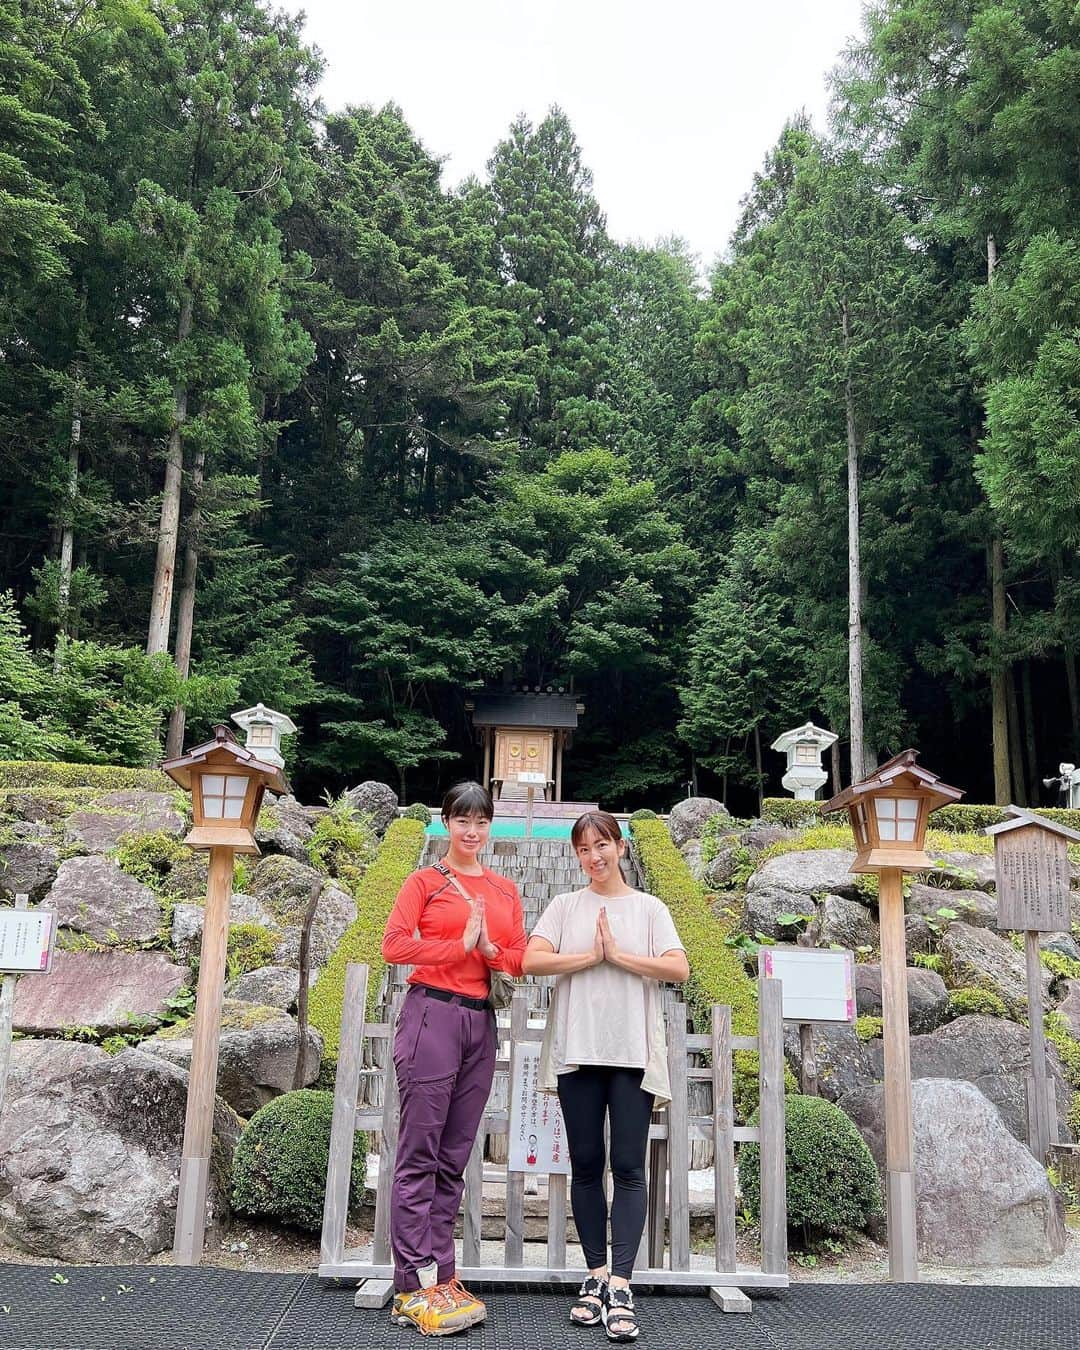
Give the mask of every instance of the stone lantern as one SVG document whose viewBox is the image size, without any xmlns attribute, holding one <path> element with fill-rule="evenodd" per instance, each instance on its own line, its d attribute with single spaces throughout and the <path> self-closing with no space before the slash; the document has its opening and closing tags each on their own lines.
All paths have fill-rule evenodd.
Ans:
<svg viewBox="0 0 1080 1350">
<path fill-rule="evenodd" d="M 284 760 L 281 753 L 281 736 L 296 734 L 297 727 L 288 716 L 267 708 L 260 702 L 253 707 L 232 714 L 232 719 L 245 733 L 246 746 L 263 761 L 284 768 Z"/>
<path fill-rule="evenodd" d="M 828 775 L 821 762 L 822 754 L 838 740 L 837 734 L 818 727 L 809 721 L 803 725 L 784 733 L 773 742 L 771 748 L 787 755 L 787 771 L 782 780 L 783 787 L 792 793 L 796 800 L 814 800 L 818 791 L 827 781 Z"/>
</svg>

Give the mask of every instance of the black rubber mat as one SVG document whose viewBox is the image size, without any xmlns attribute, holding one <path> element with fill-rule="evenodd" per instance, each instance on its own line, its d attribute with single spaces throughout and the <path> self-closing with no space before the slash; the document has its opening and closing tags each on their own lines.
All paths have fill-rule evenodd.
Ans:
<svg viewBox="0 0 1080 1350">
<path fill-rule="evenodd" d="M 65 1267 L 5 1265 L 0 1266 L 0 1350 L 369 1350 L 419 1350 L 418 1332 L 389 1325 L 387 1310 L 356 1310 L 352 1287 L 298 1275 L 261 1275 L 221 1270 L 160 1267 Z M 1069 1288 L 799 1284 L 786 1291 L 754 1295 L 751 1315 L 723 1314 L 705 1296 L 641 1291 L 638 1301 L 642 1334 L 638 1344 L 662 1350 L 1080 1350 L 1080 1291 Z M 477 1286 L 489 1304 L 488 1321 L 451 1340 L 463 1350 L 594 1350 L 607 1344 L 602 1330 L 575 1328 L 567 1321 L 568 1291 L 532 1287 Z"/>
<path fill-rule="evenodd" d="M 0 1264 L 0 1346 L 5 1350 L 262 1350 L 304 1287 L 307 1276 L 295 1275 L 251 1274 L 226 1270 L 136 1266 L 48 1267 Z"/>
<path fill-rule="evenodd" d="M 767 1333 L 775 1350 L 930 1350 L 1080 1350 L 1080 1291 L 1073 1288 L 917 1285 L 799 1285 L 770 1297 L 755 1298 L 752 1320 Z"/>
</svg>

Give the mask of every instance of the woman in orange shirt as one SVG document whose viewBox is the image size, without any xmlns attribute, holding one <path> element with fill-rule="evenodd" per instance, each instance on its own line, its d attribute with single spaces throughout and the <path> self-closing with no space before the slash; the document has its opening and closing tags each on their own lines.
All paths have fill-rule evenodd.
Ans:
<svg viewBox="0 0 1080 1350">
<path fill-rule="evenodd" d="M 496 1055 L 495 1015 L 488 1000 L 491 970 L 520 975 L 526 942 L 521 901 L 515 884 L 481 865 L 477 856 L 488 840 L 494 811 L 490 792 L 469 781 L 453 787 L 443 800 L 442 817 L 450 838 L 444 863 L 415 871 L 403 885 L 387 923 L 382 945 L 384 960 L 413 965 L 394 1040 L 394 1061 L 400 1096 L 400 1123 L 391 1201 L 391 1234 L 396 1290 L 391 1319 L 401 1325 L 415 1325 L 426 1334 L 445 1334 L 482 1322 L 487 1309 L 457 1281 L 453 1228 L 462 1195 L 464 1172 L 489 1094 Z"/>
</svg>

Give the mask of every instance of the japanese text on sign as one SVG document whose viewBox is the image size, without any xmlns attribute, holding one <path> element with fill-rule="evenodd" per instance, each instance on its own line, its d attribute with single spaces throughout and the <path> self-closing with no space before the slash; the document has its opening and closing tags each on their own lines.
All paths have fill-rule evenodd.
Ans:
<svg viewBox="0 0 1080 1350">
<path fill-rule="evenodd" d="M 998 914 L 997 925 L 1002 929 L 1060 932 L 1070 932 L 1070 872 L 1065 840 L 1053 837 L 1036 826 L 996 837 L 995 856 Z"/>
<path fill-rule="evenodd" d="M 7 973 L 47 973 L 50 967 L 56 915 L 55 910 L 0 909 L 0 971 Z"/>
<path fill-rule="evenodd" d="M 510 1106 L 508 1170 L 536 1174 L 569 1174 L 570 1166 L 560 1105 L 557 1096 L 539 1090 L 539 1069 L 540 1045 L 536 1042 L 519 1042 L 515 1048 Z"/>
</svg>

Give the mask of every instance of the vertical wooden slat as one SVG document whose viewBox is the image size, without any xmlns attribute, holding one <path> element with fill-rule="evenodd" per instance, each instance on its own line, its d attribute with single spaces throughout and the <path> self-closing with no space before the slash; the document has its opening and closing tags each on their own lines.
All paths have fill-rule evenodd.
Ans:
<svg viewBox="0 0 1080 1350">
<path fill-rule="evenodd" d="M 482 1131 L 478 1131 L 465 1172 L 465 1181 L 463 1223 L 463 1265 L 481 1265 L 481 1246 L 484 1138 Z"/>
<path fill-rule="evenodd" d="M 732 1091 L 731 1008 L 714 1004 L 711 1010 L 715 1223 L 715 1248 L 716 1270 L 723 1272 L 734 1272 L 736 1268 L 734 1157 L 734 1120 Z"/>
<path fill-rule="evenodd" d="M 672 1270 L 687 1270 L 690 1264 L 689 1209 L 689 1158 L 686 1026 L 686 1006 L 672 998 L 668 1005 L 669 1072 L 672 1099 L 668 1108 L 669 1124 L 669 1143 L 670 1264 Z"/>
<path fill-rule="evenodd" d="M 548 1178 L 548 1221 L 547 1264 L 550 1269 L 563 1269 L 566 1265 L 567 1221 L 567 1177 L 563 1174 L 550 1174 Z"/>
<path fill-rule="evenodd" d="M 405 995 L 401 990 L 395 995 L 389 1020 L 391 1027 L 384 1084 L 381 1136 L 373 1245 L 374 1264 L 388 1263 L 390 1257 L 390 1243 L 389 1239 L 391 1194 L 400 1119 L 400 1102 L 396 1074 L 393 1063 L 393 1037 Z"/>
<path fill-rule="evenodd" d="M 664 1264 L 666 1204 L 667 1198 L 667 1140 L 655 1139 L 649 1143 L 648 1180 L 648 1204 L 646 1226 L 648 1237 L 648 1264 L 651 1269 L 661 1269 Z M 653 1113 L 655 1119 L 661 1113 Z"/>
<path fill-rule="evenodd" d="M 786 1176 L 782 994 L 782 982 L 775 979 L 759 980 L 759 1065 L 762 1268 L 765 1273 L 780 1273 L 787 1269 L 786 1209 Z"/>
<path fill-rule="evenodd" d="M 344 1254 L 352 1158 L 356 1130 L 355 1121 L 362 1060 L 362 1050 L 369 969 L 367 965 L 351 963 L 347 966 L 340 1040 L 335 1085 L 321 1242 L 321 1260 L 326 1263 L 340 1261 Z"/>
<path fill-rule="evenodd" d="M 506 1217 L 505 1264 L 509 1269 L 523 1266 L 524 1209 L 524 1173 L 508 1170 L 506 1188 Z M 527 999 L 524 991 L 518 989 L 513 996 L 510 1020 L 509 1091 L 512 1096 L 516 1066 L 521 1038 L 527 1029 L 528 1014 Z"/>
</svg>

